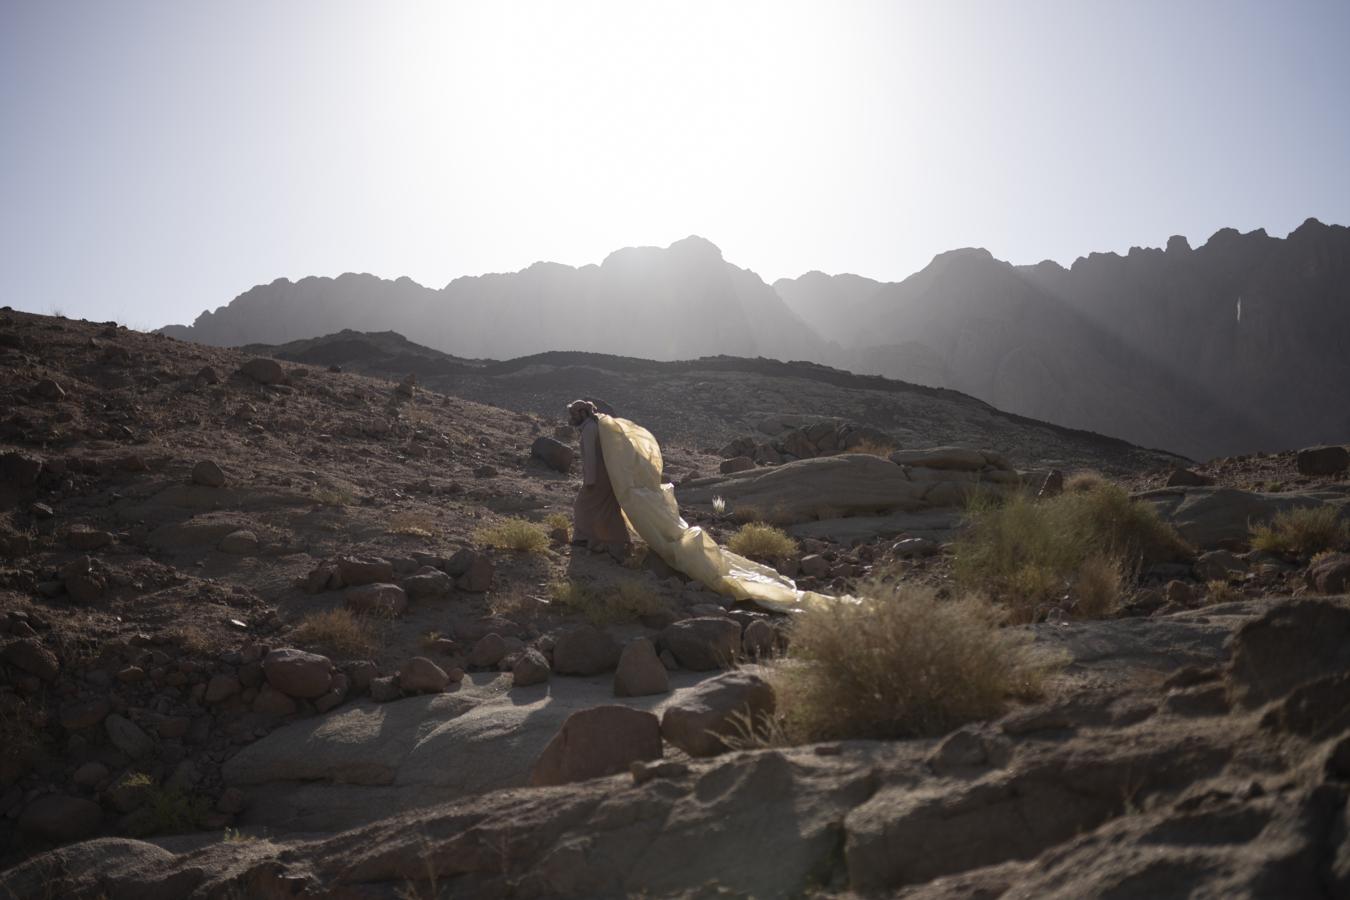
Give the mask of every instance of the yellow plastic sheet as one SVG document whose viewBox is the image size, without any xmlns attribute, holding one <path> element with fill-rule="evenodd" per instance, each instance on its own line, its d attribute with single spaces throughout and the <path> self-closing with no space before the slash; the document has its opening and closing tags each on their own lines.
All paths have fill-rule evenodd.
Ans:
<svg viewBox="0 0 1350 900">
<path fill-rule="evenodd" d="M 660 483 L 663 466 L 660 448 L 653 435 L 633 422 L 600 414 L 598 418 L 601 449 L 614 492 L 631 527 L 667 564 L 716 592 L 741 600 L 752 600 L 765 607 L 785 613 L 836 600 L 820 593 L 798 590 L 793 581 L 770 568 L 721 548 L 702 528 L 689 525 L 681 518 L 672 485 Z"/>
</svg>

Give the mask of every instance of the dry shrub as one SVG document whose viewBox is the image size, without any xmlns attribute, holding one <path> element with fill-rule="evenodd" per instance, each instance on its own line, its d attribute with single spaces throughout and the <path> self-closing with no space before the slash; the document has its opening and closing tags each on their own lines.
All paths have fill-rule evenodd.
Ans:
<svg viewBox="0 0 1350 900">
<path fill-rule="evenodd" d="M 1065 480 L 1064 491 L 1070 493 L 1087 493 L 1109 485 L 1109 483 L 1101 474 L 1094 471 L 1081 471 L 1072 474 Z"/>
<path fill-rule="evenodd" d="M 1125 567 L 1120 560 L 1100 554 L 1094 554 L 1086 559 L 1080 566 L 1070 593 L 1073 601 L 1072 612 L 1079 618 L 1103 618 L 1111 616 L 1119 609 L 1126 579 Z"/>
<path fill-rule="evenodd" d="M 639 579 L 625 579 L 615 583 L 595 586 L 574 579 L 554 583 L 551 588 L 553 602 L 597 625 L 629 621 L 662 613 L 669 609 L 667 602 L 653 589 Z"/>
<path fill-rule="evenodd" d="M 1207 582 L 1205 602 L 1209 605 L 1234 602 L 1245 599 L 1243 594 L 1226 581 L 1220 579 Z"/>
<path fill-rule="evenodd" d="M 999 626 L 1001 613 L 981 596 L 969 595 L 957 600 L 939 601 L 931 589 L 917 586 L 872 584 L 858 603 L 843 601 L 804 610 L 793 621 L 789 659 L 775 664 L 769 672 L 776 689 L 782 730 L 793 743 L 846 738 L 887 738 L 942 734 L 966 722 L 1000 715 L 1011 698 L 1037 695 L 1047 666 L 1034 660 L 1024 635 Z"/>
<path fill-rule="evenodd" d="M 355 504 L 355 495 L 349 490 L 338 488 L 316 489 L 312 495 L 315 502 L 327 507 L 344 507 Z"/>
<path fill-rule="evenodd" d="M 797 553 L 797 543 L 778 527 L 762 523 L 746 523 L 729 540 L 727 546 L 733 552 L 749 558 L 764 561 L 780 559 Z"/>
<path fill-rule="evenodd" d="M 1328 550 L 1338 549 L 1350 542 L 1350 523 L 1340 521 L 1337 508 L 1330 505 L 1292 509 L 1278 512 L 1269 523 L 1251 527 L 1251 544 L 1253 549 L 1307 558 Z"/>
<path fill-rule="evenodd" d="M 291 636 L 296 643 L 319 648 L 331 655 L 353 658 L 373 656 L 379 649 L 381 642 L 378 630 L 369 617 L 357 615 L 350 610 L 340 607 L 330 610 L 307 614 L 300 620 Z"/>
<path fill-rule="evenodd" d="M 213 655 L 218 648 L 201 627 L 193 624 L 186 624 L 172 627 L 165 632 L 165 636 L 182 651 L 194 656 L 202 656 Z"/>
<path fill-rule="evenodd" d="M 436 528 L 436 524 L 433 516 L 426 512 L 410 511 L 402 511 L 390 516 L 387 527 L 387 532 L 391 534 L 430 538 L 434 536 Z"/>
<path fill-rule="evenodd" d="M 960 584 L 1008 605 L 1014 622 L 1033 621 L 1039 609 L 1056 604 L 1080 576 L 1082 568 L 1093 557 L 1116 562 L 1123 571 L 1152 563 L 1187 558 L 1193 553 L 1172 528 L 1161 520 L 1150 505 L 1132 500 L 1121 487 L 1100 481 L 1094 488 L 1067 492 L 1043 501 L 1034 501 L 1019 492 L 998 504 L 987 497 L 978 499 L 968 508 L 968 527 L 956 543 L 955 573 Z"/>
<path fill-rule="evenodd" d="M 896 450 L 895 446 L 878 442 L 870 439 L 866 439 L 844 452 L 851 453 L 858 453 L 887 458 Z"/>
<path fill-rule="evenodd" d="M 548 609 L 548 600 L 527 594 L 518 584 L 507 589 L 493 592 L 489 600 L 489 612 L 493 615 L 521 623 L 532 622 Z"/>
<path fill-rule="evenodd" d="M 482 528 L 474 535 L 478 543 L 497 549 L 529 553 L 540 553 L 547 549 L 550 542 L 548 533 L 538 524 L 522 518 L 508 518 L 494 525 Z"/>
<path fill-rule="evenodd" d="M 563 513 L 552 513 L 546 517 L 544 524 L 549 531 L 561 531 L 567 535 L 569 541 L 572 533 L 572 519 Z"/>
</svg>

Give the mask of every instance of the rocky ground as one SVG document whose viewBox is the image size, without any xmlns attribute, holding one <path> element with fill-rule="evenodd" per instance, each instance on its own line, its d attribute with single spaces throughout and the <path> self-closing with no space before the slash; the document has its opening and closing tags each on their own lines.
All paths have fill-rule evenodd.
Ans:
<svg viewBox="0 0 1350 900">
<path fill-rule="evenodd" d="M 1346 508 L 1350 486 L 1335 450 L 1215 462 L 1176 474 L 1174 459 L 1077 443 L 1078 466 L 1115 470 L 1198 548 L 1195 558 L 1146 571 L 1120 619 L 1027 625 L 1035 650 L 1058 666 L 1043 698 L 938 738 L 730 750 L 734 710 L 772 710 L 774 698 L 760 668 L 791 639 L 785 618 L 730 604 L 640 553 L 623 564 L 569 546 L 549 515 L 568 512 L 578 479 L 565 464 L 570 434 L 544 415 L 493 407 L 419 386 L 86 323 L 0 312 L 0 831 L 0 896 L 120 898 L 535 896 L 1350 897 L 1350 600 L 1350 558 L 1307 561 L 1247 549 L 1248 524 L 1294 506 Z M 965 448 L 881 455 L 837 454 L 841 424 L 784 460 L 754 458 L 800 425 L 754 432 L 750 458 L 721 452 L 746 429 L 667 442 L 667 469 L 690 519 L 726 539 L 744 506 L 780 511 L 801 549 L 776 564 L 818 590 L 849 592 L 879 573 L 945 587 L 952 577 L 943 542 L 960 523 L 953 484 L 1035 490 L 1066 453 L 1030 454 L 969 422 Z M 519 517 L 553 533 L 535 553 L 502 549 L 484 530 Z M 336 635 L 314 630 L 315 615 L 349 612 L 359 628 Z"/>
</svg>

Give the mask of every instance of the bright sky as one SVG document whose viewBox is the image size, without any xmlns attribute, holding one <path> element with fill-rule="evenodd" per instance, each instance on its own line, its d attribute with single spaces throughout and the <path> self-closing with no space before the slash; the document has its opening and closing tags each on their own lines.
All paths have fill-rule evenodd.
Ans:
<svg viewBox="0 0 1350 900">
<path fill-rule="evenodd" d="M 1350 225 L 1350 3 L 1344 2 L 818 2 L 445 2 L 0 0 L 0 304 L 146 327 L 185 321 L 275 277 L 365 271 L 439 287 L 458 275 L 515 270 L 541 259 L 585 265 L 624 245 L 661 245 L 697 233 L 769 281 L 815 268 L 899 281 L 945 249 L 975 245 L 1018 263 L 1160 244 L 1177 232 L 1198 244 L 1224 225 L 1282 236 L 1309 216 Z"/>
</svg>

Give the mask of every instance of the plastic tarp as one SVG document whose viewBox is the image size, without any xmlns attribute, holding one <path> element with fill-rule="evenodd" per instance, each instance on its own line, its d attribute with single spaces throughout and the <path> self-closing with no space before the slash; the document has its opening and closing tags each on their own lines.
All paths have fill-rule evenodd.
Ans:
<svg viewBox="0 0 1350 900">
<path fill-rule="evenodd" d="M 722 548 L 701 527 L 691 526 L 681 518 L 672 485 L 660 483 L 663 466 L 659 444 L 649 432 L 630 421 L 601 414 L 598 418 L 601 449 L 612 486 L 630 527 L 670 566 L 717 592 L 741 600 L 752 600 L 764 607 L 787 613 L 811 605 L 832 602 L 837 598 L 797 589 L 793 581 L 774 570 Z"/>
</svg>

